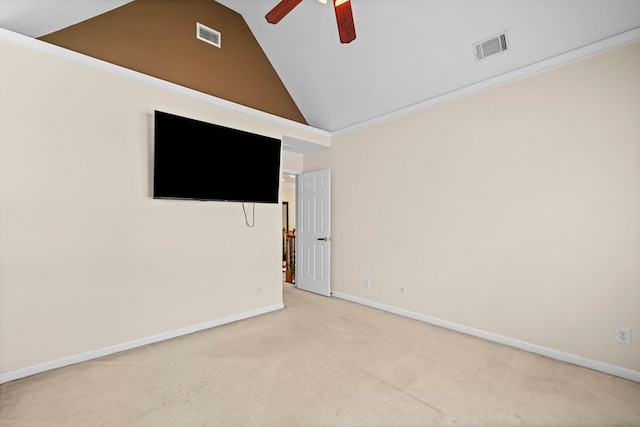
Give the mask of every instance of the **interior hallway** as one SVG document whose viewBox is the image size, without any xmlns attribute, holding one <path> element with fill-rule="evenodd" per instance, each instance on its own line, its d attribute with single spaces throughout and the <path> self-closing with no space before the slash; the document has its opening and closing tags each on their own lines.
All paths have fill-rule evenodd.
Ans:
<svg viewBox="0 0 640 427">
<path fill-rule="evenodd" d="M 640 426 L 640 384 L 440 328 L 338 299 L 318 296 L 284 285 L 284 310 L 0 385 L 0 425 L 7 426 L 316 426 L 338 425 L 361 426 L 501 425 L 558 426 Z"/>
</svg>

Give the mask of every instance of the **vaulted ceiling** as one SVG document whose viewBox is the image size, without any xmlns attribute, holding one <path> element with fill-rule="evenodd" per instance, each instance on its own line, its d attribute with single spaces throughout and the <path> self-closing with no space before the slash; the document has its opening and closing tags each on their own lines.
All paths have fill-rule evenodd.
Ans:
<svg viewBox="0 0 640 427">
<path fill-rule="evenodd" d="M 276 25 L 268 24 L 263 16 L 280 0 L 217 0 L 223 5 L 239 13 L 247 24 L 309 125 L 332 132 L 348 129 L 455 91 L 523 68 L 591 44 L 631 31 L 631 39 L 637 39 L 640 26 L 640 0 L 351 0 L 357 36 L 350 44 L 340 44 L 331 0 L 326 5 L 316 0 L 305 0 Z M 124 0 L 3 0 L 0 10 L 0 27 L 37 38 L 128 3 Z M 505 31 L 508 37 L 509 51 L 477 62 L 473 44 Z M 190 0 L 156 0 L 185 2 Z"/>
</svg>

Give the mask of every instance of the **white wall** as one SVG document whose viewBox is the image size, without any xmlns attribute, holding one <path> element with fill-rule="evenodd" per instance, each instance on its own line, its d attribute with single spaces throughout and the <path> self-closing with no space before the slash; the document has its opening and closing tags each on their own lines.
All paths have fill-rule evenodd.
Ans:
<svg viewBox="0 0 640 427">
<path fill-rule="evenodd" d="M 216 105 L 199 98 L 56 57 L 22 45 L 0 40 L 0 260 L 0 373 L 10 372 L 184 328 L 282 304 L 281 241 L 281 205 L 257 204 L 255 229 L 246 228 L 241 204 L 229 203 L 153 200 L 151 194 L 152 112 L 157 109 L 275 137 L 285 134 L 316 141 L 324 137 L 282 120 L 276 121 Z M 257 284 L 264 286 L 262 295 L 256 293 Z M 42 42 L 28 41 L 40 47 Z"/>
<path fill-rule="evenodd" d="M 334 291 L 612 365 L 640 372 L 640 125 L 640 43 L 635 43 L 389 122 L 333 139 L 331 149 L 304 156 L 304 171 L 332 168 L 332 287 Z M 631 327 L 635 342 L 630 346 L 615 343 L 615 326 Z M 364 277 L 372 280 L 371 289 L 363 288 Z M 400 296 L 400 285 L 407 285 L 408 295 Z"/>
</svg>

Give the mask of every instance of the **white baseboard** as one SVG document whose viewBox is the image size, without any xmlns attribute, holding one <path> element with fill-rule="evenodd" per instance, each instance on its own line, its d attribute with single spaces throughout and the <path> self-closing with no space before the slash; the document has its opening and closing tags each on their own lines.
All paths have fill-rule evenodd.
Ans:
<svg viewBox="0 0 640 427">
<path fill-rule="evenodd" d="M 339 292 L 332 292 L 333 296 L 349 301 L 385 311 L 402 316 L 438 326 L 516 348 L 551 358 L 630 380 L 640 383 L 640 372 L 593 360 L 556 350 L 498 335 L 440 319 L 391 306 L 371 301 Z"/>
<path fill-rule="evenodd" d="M 40 364 L 2 373 L 0 373 L 0 384 L 26 377 L 47 371 L 83 362 L 127 350 L 185 335 L 230 323 L 264 314 L 284 308 L 284 303 L 278 304 L 223 318 L 163 333 L 116 345 Z"/>
</svg>

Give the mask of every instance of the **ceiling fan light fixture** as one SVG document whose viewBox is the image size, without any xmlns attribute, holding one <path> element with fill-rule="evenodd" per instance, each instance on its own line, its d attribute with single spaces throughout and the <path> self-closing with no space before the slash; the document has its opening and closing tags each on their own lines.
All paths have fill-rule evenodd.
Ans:
<svg viewBox="0 0 640 427">
<path fill-rule="evenodd" d="M 272 24 L 276 24 L 288 14 L 294 8 L 303 0 L 281 0 L 278 4 L 265 15 L 265 19 Z"/>
<path fill-rule="evenodd" d="M 356 37 L 355 29 L 350 0 L 331 0 L 333 1 L 339 36 L 340 42 L 345 44 L 353 41 Z M 278 4 L 265 15 L 267 23 L 276 24 L 297 6 L 303 0 L 281 0 Z M 325 4 L 327 0 L 318 0 Z"/>
<path fill-rule="evenodd" d="M 349 43 L 355 39 L 356 35 L 354 22 L 350 0 L 334 0 L 334 9 L 337 23 L 340 42 L 344 44 Z"/>
</svg>

